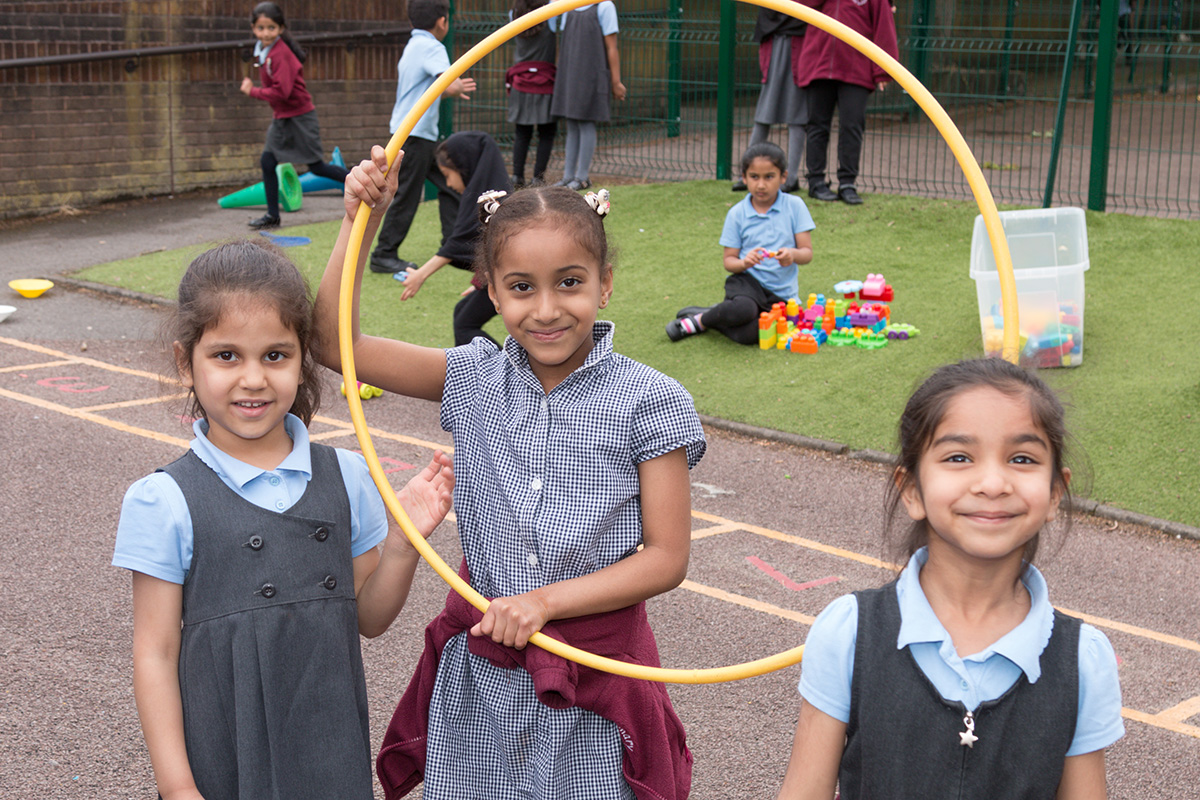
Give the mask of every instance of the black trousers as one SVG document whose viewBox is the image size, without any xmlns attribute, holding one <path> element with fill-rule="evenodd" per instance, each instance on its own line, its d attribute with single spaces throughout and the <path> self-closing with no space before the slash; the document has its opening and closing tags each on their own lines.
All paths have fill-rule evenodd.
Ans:
<svg viewBox="0 0 1200 800">
<path fill-rule="evenodd" d="M 816 80 L 808 85 L 809 122 L 806 126 L 807 180 L 810 188 L 829 183 L 827 176 L 827 153 L 834 109 L 838 110 L 839 130 L 837 178 L 839 186 L 854 186 L 858 175 L 865 124 L 865 111 L 871 90 L 858 85 L 832 80 Z"/>
<path fill-rule="evenodd" d="M 279 217 L 279 183 L 275 168 L 279 165 L 276 156 L 271 151 L 263 151 L 260 161 L 263 177 L 264 188 L 267 204 L 267 214 L 274 217 Z M 344 183 L 348 170 L 331 163 L 318 161 L 307 165 L 310 172 L 320 176 Z"/>
<path fill-rule="evenodd" d="M 374 254 L 398 256 L 398 248 L 406 238 L 423 196 L 425 180 L 430 181 L 438 190 L 439 214 L 443 242 L 452 233 L 460 202 L 460 195 L 449 187 L 434 158 L 436 143 L 419 137 L 410 137 L 403 145 L 404 156 L 400 168 L 397 191 L 380 226 Z"/>
<path fill-rule="evenodd" d="M 759 314 L 770 310 L 774 303 L 784 300 L 766 289 L 752 276 L 743 272 L 729 275 L 725 283 L 725 299 L 702 314 L 701 321 L 706 329 L 711 328 L 719 331 L 735 342 L 746 345 L 757 344 L 759 340 L 758 327 Z"/>
<path fill-rule="evenodd" d="M 459 300 L 454 308 L 453 319 L 453 332 L 456 346 L 468 344 L 476 337 L 483 337 L 496 344 L 494 339 L 482 330 L 482 326 L 498 314 L 486 288 L 478 289 Z"/>
</svg>

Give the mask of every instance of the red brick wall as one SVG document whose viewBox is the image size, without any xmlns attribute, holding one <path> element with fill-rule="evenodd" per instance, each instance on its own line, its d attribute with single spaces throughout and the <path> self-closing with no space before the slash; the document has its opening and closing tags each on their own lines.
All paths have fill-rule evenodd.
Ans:
<svg viewBox="0 0 1200 800">
<path fill-rule="evenodd" d="M 244 96 L 237 90 L 242 77 L 256 72 L 241 56 L 250 50 L 249 12 L 255 0 L 76 2 L 0 2 L 0 60 L 239 40 L 247 42 L 246 48 L 142 57 L 127 72 L 125 59 L 48 66 L 0 68 L 0 218 L 47 213 L 66 205 L 81 207 L 112 199 L 174 193 L 207 186 L 243 185 L 260 179 L 258 160 L 271 114 L 268 104 Z M 373 143 L 386 142 L 395 89 L 395 66 L 407 35 L 399 34 L 353 43 L 306 43 L 305 79 L 316 105 L 327 155 L 339 145 L 348 161 L 358 161 Z M 282 3 L 292 34 L 343 32 L 408 27 L 403 2 L 378 0 L 286 0 Z"/>
</svg>

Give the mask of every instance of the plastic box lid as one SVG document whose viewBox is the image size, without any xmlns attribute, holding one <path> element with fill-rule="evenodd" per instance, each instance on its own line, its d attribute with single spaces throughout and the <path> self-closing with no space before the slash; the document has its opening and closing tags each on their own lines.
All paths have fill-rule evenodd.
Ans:
<svg viewBox="0 0 1200 800">
<path fill-rule="evenodd" d="M 1031 278 L 1052 277 L 1064 271 L 1083 271 L 1089 269 L 1089 262 L 1085 213 L 1080 207 L 1017 210 L 998 212 L 1007 239 L 1015 273 Z M 976 279 L 996 276 L 997 270 L 994 256 L 982 215 L 976 215 L 971 245 L 970 276 Z"/>
</svg>

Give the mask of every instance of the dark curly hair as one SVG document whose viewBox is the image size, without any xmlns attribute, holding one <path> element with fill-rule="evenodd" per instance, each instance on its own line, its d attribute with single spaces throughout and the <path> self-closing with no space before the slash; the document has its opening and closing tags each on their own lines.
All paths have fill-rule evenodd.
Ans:
<svg viewBox="0 0 1200 800">
<path fill-rule="evenodd" d="M 217 324 L 231 300 L 248 297 L 277 311 L 284 325 L 296 334 L 301 349 L 301 382 L 290 411 L 308 425 L 320 406 L 320 383 L 315 348 L 312 296 L 305 279 L 283 251 L 274 245 L 250 240 L 237 240 L 220 245 L 202 254 L 192 261 L 180 282 L 176 310 L 164 323 L 163 336 L 167 343 L 178 342 L 184 364 L 174 363 L 181 376 L 184 370 L 191 371 L 195 346 L 207 330 Z M 193 390 L 188 399 L 188 412 L 192 417 L 208 417 Z"/>
</svg>

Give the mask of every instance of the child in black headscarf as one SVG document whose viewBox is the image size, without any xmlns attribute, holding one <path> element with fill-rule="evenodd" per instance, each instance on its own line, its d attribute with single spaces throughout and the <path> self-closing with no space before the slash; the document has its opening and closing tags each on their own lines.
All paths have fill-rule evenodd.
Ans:
<svg viewBox="0 0 1200 800">
<path fill-rule="evenodd" d="M 501 151 L 490 135 L 480 131 L 465 131 L 454 134 L 440 143 L 435 150 L 435 159 L 450 188 L 460 193 L 461 197 L 453 231 L 443 242 L 436 254 L 420 267 L 408 272 L 401 301 L 414 297 L 426 279 L 447 264 L 466 270 L 473 270 L 475 245 L 480 225 L 476 202 L 479 195 L 493 190 L 511 193 L 513 189 Z M 453 325 L 456 346 L 466 344 L 479 335 L 495 342 L 481 327 L 497 314 L 483 283 L 473 275 L 470 285 L 454 308 Z"/>
</svg>

